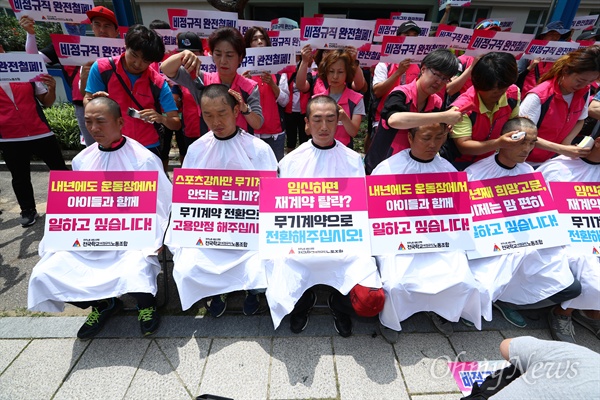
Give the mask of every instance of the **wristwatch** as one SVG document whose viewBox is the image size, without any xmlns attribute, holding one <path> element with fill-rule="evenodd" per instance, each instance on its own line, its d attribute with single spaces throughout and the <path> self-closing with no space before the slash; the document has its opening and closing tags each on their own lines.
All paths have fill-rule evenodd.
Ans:
<svg viewBox="0 0 600 400">
<path fill-rule="evenodd" d="M 247 104 L 247 110 L 246 112 L 240 111 L 242 115 L 247 115 L 251 113 L 252 112 L 251 108 L 249 104 Z"/>
</svg>

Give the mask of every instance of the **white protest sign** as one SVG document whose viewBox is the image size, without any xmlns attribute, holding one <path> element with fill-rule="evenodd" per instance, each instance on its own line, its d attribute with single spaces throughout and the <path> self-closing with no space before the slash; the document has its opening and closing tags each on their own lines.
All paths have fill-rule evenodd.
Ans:
<svg viewBox="0 0 600 400">
<path fill-rule="evenodd" d="M 44 62 L 40 54 L 30 54 L 19 52 L 12 52 L 10 53 L 0 53 L 0 82 L 23 82 L 38 81 L 40 76 L 48 73 Z"/>
<path fill-rule="evenodd" d="M 335 49 L 350 46 L 358 48 L 365 44 L 372 42 L 374 29 L 375 21 L 369 21 L 327 18 L 302 18 L 300 37 L 302 42 L 302 46 L 309 44 L 314 48 L 319 49 Z"/>
</svg>

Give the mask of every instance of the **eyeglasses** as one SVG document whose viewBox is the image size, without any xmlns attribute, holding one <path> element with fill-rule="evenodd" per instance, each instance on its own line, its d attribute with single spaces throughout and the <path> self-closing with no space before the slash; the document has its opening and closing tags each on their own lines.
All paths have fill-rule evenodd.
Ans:
<svg viewBox="0 0 600 400">
<path fill-rule="evenodd" d="M 452 79 L 445 76 L 444 76 L 430 68 L 427 69 L 440 81 L 444 83 L 449 83 L 451 80 Z"/>
<path fill-rule="evenodd" d="M 497 28 L 498 28 L 499 31 L 501 27 L 501 25 L 500 21 L 492 20 L 486 20 L 481 22 L 474 28 L 477 29 L 488 29 L 492 27 Z"/>
</svg>

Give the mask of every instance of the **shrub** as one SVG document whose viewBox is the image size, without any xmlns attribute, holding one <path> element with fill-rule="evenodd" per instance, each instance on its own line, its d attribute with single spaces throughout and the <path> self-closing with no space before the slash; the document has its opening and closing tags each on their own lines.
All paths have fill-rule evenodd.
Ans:
<svg viewBox="0 0 600 400">
<path fill-rule="evenodd" d="M 4 48 L 5 51 L 25 51 L 26 32 L 21 28 L 18 21 L 14 16 L 0 15 L 0 43 Z M 38 49 L 42 49 L 51 43 L 50 34 L 53 33 L 62 33 L 62 29 L 59 23 L 35 22 L 36 38 Z"/>
<path fill-rule="evenodd" d="M 80 143 L 80 132 L 74 112 L 74 106 L 69 103 L 62 103 L 43 109 L 50 126 L 61 146 L 62 150 L 80 150 L 85 147 Z"/>
</svg>

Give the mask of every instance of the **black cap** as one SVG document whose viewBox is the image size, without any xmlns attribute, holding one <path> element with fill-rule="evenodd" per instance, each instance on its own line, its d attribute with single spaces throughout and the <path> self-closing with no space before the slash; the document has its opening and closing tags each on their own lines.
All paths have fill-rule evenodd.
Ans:
<svg viewBox="0 0 600 400">
<path fill-rule="evenodd" d="M 576 40 L 578 41 L 583 40 L 599 40 L 600 38 L 600 28 L 593 28 L 591 29 L 587 29 L 582 32 Z"/>
<path fill-rule="evenodd" d="M 177 35 L 177 43 L 179 51 L 187 50 L 201 52 L 203 51 L 203 48 L 201 40 L 196 33 L 192 32 L 182 32 Z"/>
<path fill-rule="evenodd" d="M 397 35 L 407 32 L 411 30 L 415 30 L 419 35 L 421 33 L 421 29 L 416 23 L 411 20 L 408 20 L 399 26 L 397 31 Z"/>
</svg>

